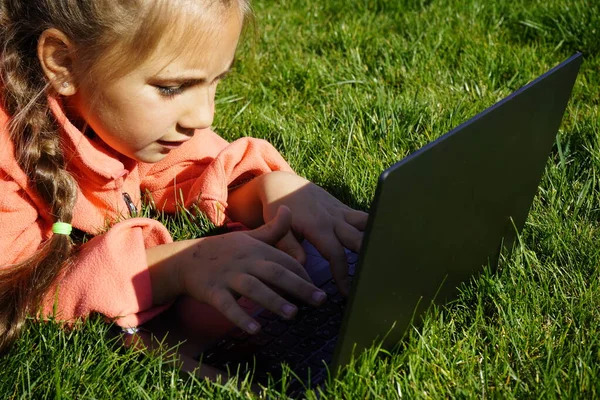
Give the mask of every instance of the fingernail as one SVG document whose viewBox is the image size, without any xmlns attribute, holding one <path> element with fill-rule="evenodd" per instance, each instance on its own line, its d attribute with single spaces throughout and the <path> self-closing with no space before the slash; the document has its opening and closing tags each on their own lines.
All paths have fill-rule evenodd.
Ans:
<svg viewBox="0 0 600 400">
<path fill-rule="evenodd" d="M 250 322 L 247 326 L 249 333 L 255 333 L 259 330 L 260 326 L 258 324 L 254 322 Z"/>
<path fill-rule="evenodd" d="M 290 304 L 284 304 L 282 307 L 282 309 L 283 313 L 287 316 L 293 316 L 297 310 L 298 309 L 294 306 Z"/>
<path fill-rule="evenodd" d="M 321 291 L 314 291 L 312 295 L 312 298 L 315 302 L 320 303 L 325 300 L 326 296 L 325 292 Z"/>
</svg>

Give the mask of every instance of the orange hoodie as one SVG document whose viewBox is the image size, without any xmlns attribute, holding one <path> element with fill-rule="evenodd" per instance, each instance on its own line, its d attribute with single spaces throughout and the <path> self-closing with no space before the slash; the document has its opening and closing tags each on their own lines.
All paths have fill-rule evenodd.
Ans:
<svg viewBox="0 0 600 400">
<path fill-rule="evenodd" d="M 165 307 L 153 307 L 151 286 L 145 253 L 146 248 L 170 242 L 172 238 L 164 226 L 155 220 L 144 218 L 127 218 L 129 210 L 123 193 L 127 193 L 139 210 L 141 193 L 149 191 L 158 207 L 169 213 L 174 213 L 183 196 L 186 208 L 195 203 L 217 226 L 226 222 L 228 187 L 248 178 L 276 170 L 291 171 L 290 167 L 273 147 L 264 140 L 244 138 L 228 143 L 209 129 L 195 131 L 195 136 L 158 163 L 149 164 L 126 160 L 102 142 L 90 139 L 69 122 L 57 100 L 49 98 L 51 109 L 62 127 L 63 148 L 68 169 L 79 185 L 72 226 L 96 237 L 80 247 L 73 266 L 59 279 L 58 292 L 52 290 L 45 301 L 45 312 L 50 316 L 56 301 L 57 319 L 68 321 L 97 311 L 124 327 L 134 327 L 157 315 Z M 15 160 L 13 147 L 6 129 L 8 116 L 0 109 L 0 263 L 0 267 L 20 262 L 34 253 L 41 243 L 52 235 L 53 218 L 48 214 L 47 207 L 29 183 L 27 177 Z M 106 230 L 107 222 L 121 220 Z"/>
</svg>

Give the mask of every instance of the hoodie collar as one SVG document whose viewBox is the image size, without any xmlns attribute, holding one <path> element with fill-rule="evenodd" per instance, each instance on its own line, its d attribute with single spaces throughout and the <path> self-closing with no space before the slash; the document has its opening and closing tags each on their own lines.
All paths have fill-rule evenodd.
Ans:
<svg viewBox="0 0 600 400">
<path fill-rule="evenodd" d="M 123 162 L 119 160 L 119 153 L 114 150 L 99 140 L 92 140 L 71 123 L 65 114 L 61 103 L 59 99 L 50 96 L 48 100 L 50 108 L 63 130 L 63 141 L 65 157 L 68 163 L 74 165 L 79 169 L 84 170 L 88 170 L 97 175 L 108 180 L 114 180 L 123 177 L 129 173 Z"/>
</svg>

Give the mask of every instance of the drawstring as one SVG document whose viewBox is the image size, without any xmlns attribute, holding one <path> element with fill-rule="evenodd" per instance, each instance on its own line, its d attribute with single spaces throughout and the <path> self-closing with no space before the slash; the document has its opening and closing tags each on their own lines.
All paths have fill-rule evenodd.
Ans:
<svg viewBox="0 0 600 400">
<path fill-rule="evenodd" d="M 138 211 L 131 198 L 129 194 L 125 192 L 123 192 L 123 198 L 128 209 L 131 217 L 137 217 L 138 213 Z"/>
</svg>

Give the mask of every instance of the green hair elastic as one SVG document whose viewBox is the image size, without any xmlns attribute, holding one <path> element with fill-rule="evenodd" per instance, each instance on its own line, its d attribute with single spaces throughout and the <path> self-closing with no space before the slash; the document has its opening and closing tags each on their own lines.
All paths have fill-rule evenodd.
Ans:
<svg viewBox="0 0 600 400">
<path fill-rule="evenodd" d="M 66 235 L 68 236 L 71 234 L 72 230 L 72 225 L 67 223 L 61 222 L 57 222 L 53 224 L 52 229 L 53 233 L 56 234 Z"/>
</svg>

